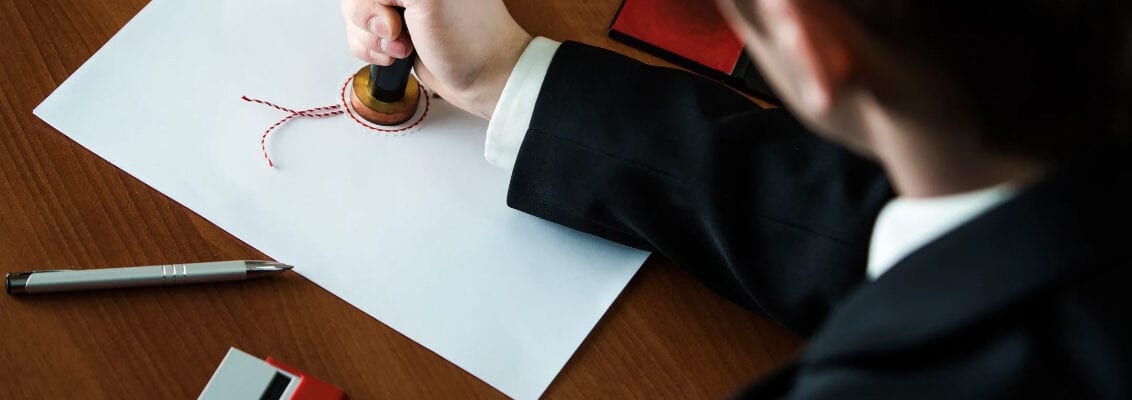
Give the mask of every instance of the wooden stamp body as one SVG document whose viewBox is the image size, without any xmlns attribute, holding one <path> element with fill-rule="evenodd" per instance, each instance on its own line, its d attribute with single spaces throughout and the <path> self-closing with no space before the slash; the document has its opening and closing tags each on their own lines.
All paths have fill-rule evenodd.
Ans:
<svg viewBox="0 0 1132 400">
<path fill-rule="evenodd" d="M 367 121 L 384 126 L 396 126 L 408 121 L 416 113 L 420 99 L 420 87 L 418 81 L 410 74 L 406 83 L 404 96 L 397 101 L 387 102 L 376 99 L 371 95 L 369 65 L 361 68 L 354 76 L 351 89 L 353 93 L 350 98 L 351 104 L 359 116 Z"/>
</svg>

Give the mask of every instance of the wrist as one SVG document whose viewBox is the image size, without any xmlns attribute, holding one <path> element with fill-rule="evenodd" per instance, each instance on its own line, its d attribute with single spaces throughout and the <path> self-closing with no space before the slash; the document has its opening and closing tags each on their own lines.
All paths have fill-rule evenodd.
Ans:
<svg viewBox="0 0 1132 400">
<path fill-rule="evenodd" d="M 521 28 L 516 27 L 516 31 L 507 39 L 498 57 L 492 57 L 497 61 L 488 64 L 481 75 L 482 84 L 478 85 L 477 93 L 472 96 L 475 113 L 482 118 L 491 119 L 508 80 L 522 55 L 533 39 L 531 35 Z"/>
</svg>

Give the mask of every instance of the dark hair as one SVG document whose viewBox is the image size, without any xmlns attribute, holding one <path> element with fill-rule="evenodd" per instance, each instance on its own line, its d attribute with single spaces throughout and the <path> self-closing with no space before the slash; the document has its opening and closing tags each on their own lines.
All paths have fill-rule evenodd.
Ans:
<svg viewBox="0 0 1132 400">
<path fill-rule="evenodd" d="M 1064 157 L 1081 148 L 1105 144 L 1115 140 L 1127 142 L 1129 137 L 1129 96 L 1132 91 L 1132 33 L 1128 0 L 1033 0 L 1020 2 L 984 0 L 817 0 L 833 2 L 857 18 L 862 26 L 893 48 L 934 66 L 968 94 L 983 130 L 979 134 L 989 148 L 1002 152 L 1049 159 Z"/>
</svg>

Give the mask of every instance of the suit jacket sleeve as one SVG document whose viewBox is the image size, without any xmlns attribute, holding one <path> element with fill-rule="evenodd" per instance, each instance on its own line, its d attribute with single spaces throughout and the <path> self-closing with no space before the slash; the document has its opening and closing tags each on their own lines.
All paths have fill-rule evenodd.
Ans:
<svg viewBox="0 0 1132 400">
<path fill-rule="evenodd" d="M 760 312 L 806 336 L 815 330 L 836 300 L 863 279 L 868 239 L 878 209 L 891 197 L 890 188 L 879 167 L 809 133 L 784 110 L 766 110 L 719 84 L 681 71 L 648 66 L 617 54 L 569 41 L 560 47 L 549 69 L 513 171 L 508 196 L 509 206 L 569 227 L 660 254 L 682 266 L 714 290 L 741 305 Z"/>
</svg>

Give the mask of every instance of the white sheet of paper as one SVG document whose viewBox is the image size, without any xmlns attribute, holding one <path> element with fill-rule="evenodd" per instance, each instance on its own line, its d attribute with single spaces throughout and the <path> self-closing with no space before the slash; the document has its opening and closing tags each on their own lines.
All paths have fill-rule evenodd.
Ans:
<svg viewBox="0 0 1132 400">
<path fill-rule="evenodd" d="M 345 116 L 291 121 L 267 143 L 278 168 L 268 168 L 257 147 L 260 133 L 286 113 L 240 100 L 242 94 L 298 109 L 335 104 L 342 81 L 363 65 L 348 53 L 338 1 L 264 0 L 154 0 L 35 110 L 35 114 L 88 149 L 277 260 L 295 265 L 297 272 L 512 397 L 538 398 L 646 258 L 648 254 L 558 226 L 505 207 L 508 174 L 486 163 L 482 157 L 485 123 L 436 99 L 423 130 L 407 136 L 385 137 L 362 128 Z"/>
</svg>

